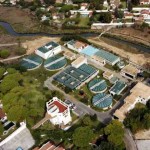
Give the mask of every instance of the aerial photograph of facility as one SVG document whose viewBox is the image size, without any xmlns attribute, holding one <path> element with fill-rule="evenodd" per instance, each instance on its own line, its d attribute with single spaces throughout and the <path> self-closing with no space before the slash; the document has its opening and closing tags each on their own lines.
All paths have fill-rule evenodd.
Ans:
<svg viewBox="0 0 150 150">
<path fill-rule="evenodd" d="M 0 150 L 150 150 L 150 0 L 0 0 Z"/>
</svg>

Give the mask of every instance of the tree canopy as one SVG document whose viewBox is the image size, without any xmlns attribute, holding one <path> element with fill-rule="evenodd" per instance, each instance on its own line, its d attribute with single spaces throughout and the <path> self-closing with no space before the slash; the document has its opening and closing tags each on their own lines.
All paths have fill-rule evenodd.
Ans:
<svg viewBox="0 0 150 150">
<path fill-rule="evenodd" d="M 124 133 L 123 124 L 117 120 L 113 120 L 104 130 L 105 133 L 108 137 L 108 141 L 117 147 L 124 147 L 123 136 L 124 138 Z"/>
<path fill-rule="evenodd" d="M 5 76 L 0 85 L 0 90 L 2 93 L 6 93 L 12 89 L 17 86 L 19 86 L 19 81 L 21 81 L 23 77 L 22 76 L 20 73 L 16 72 L 17 73 L 6 75 L 8 76 Z"/>
<path fill-rule="evenodd" d="M 86 147 L 87 147 L 93 138 L 94 136 L 93 131 L 89 128 L 91 127 L 86 126 L 88 127 L 80 127 L 76 129 L 73 135 L 73 142 L 76 146 L 81 148 Z"/>
<path fill-rule="evenodd" d="M 146 107 L 144 104 L 138 103 L 135 107 L 135 108 L 130 111 L 127 115 L 127 116 L 124 121 L 124 125 L 128 128 L 130 128 L 133 133 L 135 133 L 140 130 L 147 129 L 149 129 L 150 127 L 150 111 L 149 106 L 150 100 L 148 101 Z"/>
<path fill-rule="evenodd" d="M 5 73 L 5 68 L 1 67 L 0 68 L 0 80 L 2 78 L 4 73 Z"/>
</svg>

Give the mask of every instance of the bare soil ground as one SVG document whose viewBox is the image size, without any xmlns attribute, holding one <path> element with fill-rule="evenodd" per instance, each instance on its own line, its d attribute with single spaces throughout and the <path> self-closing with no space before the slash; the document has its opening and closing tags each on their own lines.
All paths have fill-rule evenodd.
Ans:
<svg viewBox="0 0 150 150">
<path fill-rule="evenodd" d="M 53 41 L 57 42 L 61 39 L 60 38 L 56 38 L 46 37 L 40 37 L 34 40 L 26 40 L 26 41 L 22 43 L 22 46 L 27 49 L 27 54 L 35 53 L 34 52 L 35 50 L 40 47 L 51 41 Z"/>
<path fill-rule="evenodd" d="M 132 41 L 136 41 L 144 44 L 150 46 L 150 29 L 146 29 L 143 31 L 138 29 L 130 28 L 118 28 L 120 29 L 114 28 L 116 29 L 112 29 L 111 28 L 110 33 L 117 35 L 118 35 Z"/>
<path fill-rule="evenodd" d="M 92 43 L 104 48 L 109 51 L 110 51 L 124 58 L 129 58 L 129 60 L 139 65 L 142 65 L 148 62 L 150 62 L 150 54 L 147 53 L 145 54 L 137 51 L 136 53 L 129 50 L 128 47 L 126 49 L 125 47 L 121 48 L 120 47 L 116 45 L 117 46 L 113 46 L 109 44 L 101 39 L 95 38 L 89 38 L 88 40 Z"/>
<path fill-rule="evenodd" d="M 142 130 L 144 131 L 140 131 L 135 134 L 134 137 L 136 139 L 150 140 L 150 130 Z"/>
<path fill-rule="evenodd" d="M 0 6 L 0 20 L 8 22 L 15 28 L 15 31 L 17 28 L 17 31 L 24 32 L 32 32 L 39 31 L 39 25 L 38 20 L 28 11 L 30 10 L 23 10 L 18 8 L 12 7 L 4 7 Z"/>
</svg>

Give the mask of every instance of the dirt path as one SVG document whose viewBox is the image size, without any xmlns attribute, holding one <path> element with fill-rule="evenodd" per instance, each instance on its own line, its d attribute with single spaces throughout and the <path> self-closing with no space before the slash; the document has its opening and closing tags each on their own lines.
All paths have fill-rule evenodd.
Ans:
<svg viewBox="0 0 150 150">
<path fill-rule="evenodd" d="M 22 43 L 22 46 L 27 49 L 27 55 L 33 53 L 34 53 L 35 50 L 40 47 L 51 41 L 53 41 L 57 42 L 61 39 L 60 38 L 56 38 L 46 37 L 42 37 L 35 39 L 36 40 L 28 41 L 28 40 Z"/>
<path fill-rule="evenodd" d="M 52 117 L 47 113 L 46 113 L 45 117 L 32 127 L 32 129 L 36 129 L 40 127 L 42 125 L 48 120 Z"/>
<path fill-rule="evenodd" d="M 105 48 L 110 51 L 112 51 L 118 55 L 124 58 L 127 58 L 131 61 L 139 65 L 142 65 L 146 63 L 146 62 L 150 62 L 150 57 L 146 57 L 144 54 L 138 53 L 132 53 L 128 51 L 126 51 L 123 49 L 121 49 L 111 45 L 109 45 L 103 41 L 97 38 L 89 38 L 88 40 L 92 43 Z"/>
</svg>

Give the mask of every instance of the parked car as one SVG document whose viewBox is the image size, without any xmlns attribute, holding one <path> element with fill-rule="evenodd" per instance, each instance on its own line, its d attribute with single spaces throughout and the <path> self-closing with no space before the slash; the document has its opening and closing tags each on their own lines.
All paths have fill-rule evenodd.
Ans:
<svg viewBox="0 0 150 150">
<path fill-rule="evenodd" d="M 69 107 L 72 111 L 73 110 L 76 108 L 76 105 L 70 101 L 69 100 L 65 100 L 65 102 Z"/>
</svg>

